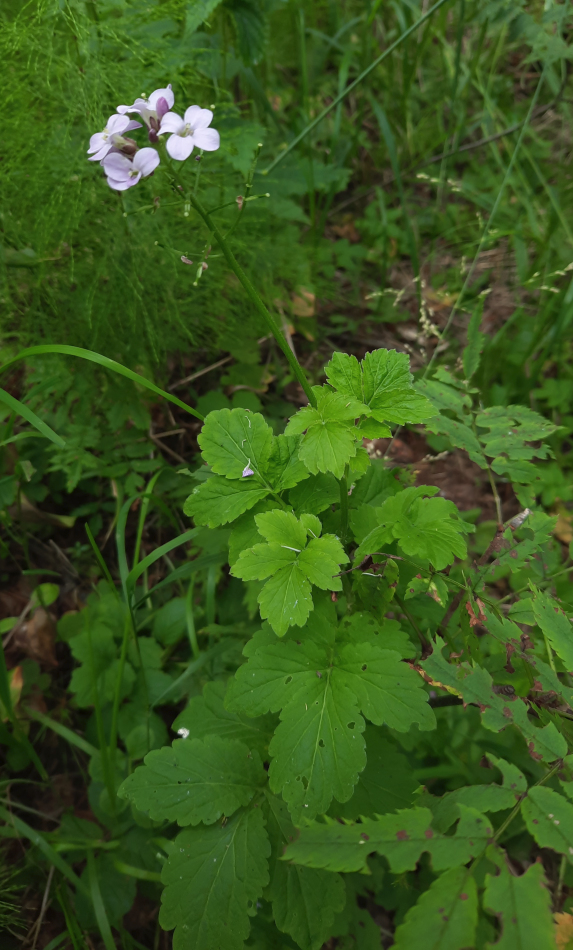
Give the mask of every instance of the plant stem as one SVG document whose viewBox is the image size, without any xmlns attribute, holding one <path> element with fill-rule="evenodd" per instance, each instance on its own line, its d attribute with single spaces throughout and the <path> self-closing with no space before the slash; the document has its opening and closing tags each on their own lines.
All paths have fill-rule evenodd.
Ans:
<svg viewBox="0 0 573 950">
<path fill-rule="evenodd" d="M 236 260 L 226 240 L 199 201 L 194 195 L 189 195 L 191 204 L 213 234 L 222 251 L 229 266 L 235 274 L 259 315 L 261 316 L 282 350 L 295 376 L 301 385 L 311 405 L 316 408 L 316 398 L 311 388 L 304 372 L 282 333 L 250 280 Z"/>
<path fill-rule="evenodd" d="M 339 480 L 340 492 L 340 508 L 341 524 L 340 528 L 342 545 L 345 545 L 348 531 L 348 472 L 349 468 L 347 464 L 342 478 Z"/>
</svg>

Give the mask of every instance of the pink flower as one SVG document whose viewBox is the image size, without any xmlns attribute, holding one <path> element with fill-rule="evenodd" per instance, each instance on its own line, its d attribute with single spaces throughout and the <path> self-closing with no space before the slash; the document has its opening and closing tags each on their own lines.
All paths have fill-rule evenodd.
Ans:
<svg viewBox="0 0 573 950">
<path fill-rule="evenodd" d="M 141 178 L 151 175 L 160 162 L 158 153 L 152 148 L 146 147 L 135 153 L 132 161 L 124 155 L 114 152 L 106 156 L 102 163 L 107 179 L 108 184 L 112 189 L 120 191 L 125 190 L 137 184 Z"/>
<path fill-rule="evenodd" d="M 89 149 L 87 150 L 91 161 L 100 161 L 115 147 L 119 148 L 123 143 L 123 136 L 126 132 L 142 127 L 140 123 L 134 120 L 130 120 L 127 116 L 114 114 L 109 119 L 104 130 L 91 136 Z"/>
<path fill-rule="evenodd" d="M 149 131 L 148 137 L 150 141 L 156 142 L 158 133 L 163 116 L 171 109 L 174 103 L 174 95 L 170 84 L 165 88 L 156 89 L 147 99 L 143 97 L 136 99 L 132 106 L 123 105 L 117 106 L 117 112 L 122 115 L 129 112 L 135 112 L 140 114 Z"/>
<path fill-rule="evenodd" d="M 167 151 L 172 158 L 182 161 L 190 156 L 195 146 L 206 151 L 213 151 L 218 149 L 220 145 L 220 136 L 216 130 L 208 128 L 214 115 L 211 110 L 201 108 L 195 104 L 186 110 L 183 118 L 174 112 L 168 112 L 162 120 L 159 134 L 172 133 L 167 141 Z"/>
</svg>

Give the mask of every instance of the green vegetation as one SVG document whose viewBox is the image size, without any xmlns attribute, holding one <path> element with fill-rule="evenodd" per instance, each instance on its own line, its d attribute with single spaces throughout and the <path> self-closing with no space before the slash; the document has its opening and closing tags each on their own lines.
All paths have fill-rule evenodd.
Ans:
<svg viewBox="0 0 573 950">
<path fill-rule="evenodd" d="M 375 950 L 485 950 L 489 947 L 558 950 L 573 947 L 573 502 L 572 237 L 570 222 L 571 3 L 532 0 L 354 2 L 350 0 L 65 0 L 6 1 L 0 12 L 6 112 L 1 148 L 0 273 L 0 746 L 0 936 L 3 950 Z M 158 96 L 130 117 L 148 125 L 116 139 L 101 168 L 86 149 L 117 108 L 155 90 Z M 164 119 L 196 103 L 214 114 L 208 121 Z M 190 158 L 172 160 L 190 134 L 198 138 Z M 147 147 L 152 162 L 132 188 Z"/>
</svg>

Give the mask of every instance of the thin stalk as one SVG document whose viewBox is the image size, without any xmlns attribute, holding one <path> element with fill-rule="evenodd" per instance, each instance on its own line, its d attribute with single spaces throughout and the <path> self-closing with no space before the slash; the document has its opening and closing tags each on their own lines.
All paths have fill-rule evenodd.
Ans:
<svg viewBox="0 0 573 950">
<path fill-rule="evenodd" d="M 421 17 L 378 57 L 341 93 L 313 120 L 267 168 L 263 170 L 263 174 L 267 174 L 275 168 L 309 133 L 313 131 L 322 120 L 351 92 L 388 56 L 403 43 L 406 39 L 429 19 L 448 0 L 439 0 L 436 4 Z"/>
<path fill-rule="evenodd" d="M 198 643 L 194 619 L 193 608 L 194 577 L 192 575 L 188 588 L 185 600 L 185 609 L 187 630 L 194 660 L 198 658 L 201 652 Z"/>
<path fill-rule="evenodd" d="M 449 330 L 456 315 L 459 311 L 473 278 L 482 249 L 488 238 L 502 201 L 506 187 L 510 178 L 527 129 L 543 84 L 547 67 L 545 67 L 541 75 L 518 139 L 502 182 L 489 218 L 484 227 L 475 256 L 466 276 L 463 286 L 451 311 L 442 333 L 444 338 Z M 426 367 L 423 378 L 427 377 L 437 356 L 437 347 L 436 347 Z"/>
<path fill-rule="evenodd" d="M 116 811 L 116 796 L 113 775 L 110 764 L 101 707 L 97 685 L 97 678 L 95 670 L 95 658 L 93 648 L 91 625 L 88 618 L 87 628 L 89 656 L 90 660 L 94 707 L 97 731 L 105 783 L 110 801 L 110 807 L 114 815 Z"/>
<path fill-rule="evenodd" d="M 345 468 L 344 474 L 339 481 L 340 491 L 340 518 L 341 516 L 340 537 L 343 545 L 345 544 L 348 532 L 348 472 L 349 468 L 347 464 Z"/>
<path fill-rule="evenodd" d="M 130 630 L 130 624 L 131 618 L 128 610 L 126 610 L 122 643 L 113 703 L 112 718 L 109 745 L 113 770 L 115 761 L 115 753 L 117 745 L 118 719 L 121 696 L 121 690 L 127 654 Z"/>
</svg>

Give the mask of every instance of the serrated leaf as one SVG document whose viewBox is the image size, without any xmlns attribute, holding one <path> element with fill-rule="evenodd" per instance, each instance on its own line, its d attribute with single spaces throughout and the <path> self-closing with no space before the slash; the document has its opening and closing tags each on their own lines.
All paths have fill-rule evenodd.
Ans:
<svg viewBox="0 0 573 950">
<path fill-rule="evenodd" d="M 381 422 L 395 422 L 400 424 L 420 422 L 434 414 L 432 406 L 425 397 L 416 392 L 409 369 L 409 357 L 405 354 L 390 350 L 381 349 L 367 353 L 363 361 L 359 364 L 355 357 L 336 352 L 325 370 L 329 383 L 341 393 L 359 399 L 370 408 L 373 418 Z"/>
<path fill-rule="evenodd" d="M 490 430 L 479 434 L 480 441 L 484 444 L 487 455 L 500 457 L 501 462 L 509 460 L 513 461 L 530 460 L 534 458 L 546 458 L 552 454 L 548 446 L 543 444 L 539 446 L 530 445 L 534 442 L 543 442 L 559 428 L 528 407 L 511 405 L 506 407 L 494 406 L 482 411 L 476 418 L 477 427 Z"/>
<path fill-rule="evenodd" d="M 416 390 L 427 397 L 438 412 L 445 411 L 453 412 L 461 419 L 466 419 L 468 410 L 472 403 L 470 395 L 450 383 L 454 382 L 453 377 L 447 380 L 437 378 L 437 373 L 432 380 L 422 379 L 415 384 Z M 433 423 L 436 417 L 433 416 L 429 424 Z"/>
<path fill-rule="evenodd" d="M 246 581 L 251 580 L 263 580 L 284 568 L 295 564 L 297 557 L 297 552 L 278 543 L 260 543 L 242 552 L 232 569 L 232 574 Z"/>
<path fill-rule="evenodd" d="M 185 515 L 192 517 L 197 525 L 206 525 L 212 528 L 234 521 L 268 495 L 269 491 L 253 479 L 242 481 L 232 480 L 218 476 L 213 476 L 198 486 L 185 502 L 183 509 Z"/>
<path fill-rule="evenodd" d="M 215 410 L 208 414 L 198 439 L 204 460 L 208 463 L 216 474 L 232 479 L 242 478 L 245 468 L 249 468 L 260 478 L 266 469 L 271 450 L 272 438 L 272 431 L 260 413 L 252 413 L 245 409 L 237 408 L 232 410 L 227 409 Z"/>
<path fill-rule="evenodd" d="M 396 652 L 403 658 L 408 658 L 416 655 L 416 650 L 406 632 L 401 629 L 399 621 L 384 618 L 381 625 L 372 614 L 364 611 L 358 611 L 343 618 L 340 622 L 340 629 L 343 642 L 356 643 L 370 643 L 384 650 L 390 650 Z"/>
<path fill-rule="evenodd" d="M 298 565 L 311 583 L 323 590 L 342 590 L 342 583 L 340 577 L 335 576 L 340 570 L 340 566 L 348 560 L 343 547 L 339 540 L 331 534 L 320 538 L 312 538 L 306 547 L 301 553 L 298 559 Z"/>
<path fill-rule="evenodd" d="M 295 838 L 296 832 L 285 804 L 275 796 L 268 794 L 267 827 L 272 849 L 269 867 L 271 880 L 264 897 L 272 902 L 274 919 L 280 931 L 290 934 L 302 950 L 319 950 L 330 934 L 335 914 L 341 911 L 345 903 L 346 893 L 342 878 L 337 874 L 289 864 L 279 860 L 286 845 Z"/>
<path fill-rule="evenodd" d="M 567 746 L 565 738 L 559 733 L 553 723 L 538 729 L 528 717 L 526 704 L 518 697 L 502 697 L 493 691 L 493 681 L 488 671 L 480 667 L 471 667 L 465 663 L 455 665 L 447 662 L 441 653 L 446 643 L 437 635 L 433 654 L 420 664 L 432 682 L 463 698 L 464 703 L 472 703 L 480 707 L 483 725 L 494 732 L 499 732 L 512 723 L 521 731 L 527 742 L 531 754 L 547 762 L 551 762 L 567 754 Z"/>
<path fill-rule="evenodd" d="M 356 561 L 372 553 L 380 552 L 386 545 L 396 538 L 406 555 L 426 558 L 440 571 L 453 562 L 455 557 L 466 558 L 467 548 L 463 535 L 474 529 L 460 519 L 455 504 L 442 498 L 424 498 L 419 495 L 434 493 L 426 485 L 421 488 L 408 488 L 387 499 L 379 508 L 374 509 L 376 524 L 362 540 L 355 554 Z M 363 523 L 359 510 L 350 522 L 359 536 L 367 525 Z"/>
<path fill-rule="evenodd" d="M 231 710 L 242 710 L 251 716 L 282 709 L 281 721 L 269 748 L 273 760 L 269 772 L 271 788 L 276 792 L 281 791 L 293 814 L 310 817 L 327 809 L 333 796 L 340 802 L 347 801 L 365 763 L 363 733 L 364 723 L 359 713 L 360 706 L 377 723 L 385 721 L 404 732 L 413 721 L 425 728 L 433 728 L 433 713 L 427 703 L 427 696 L 416 676 L 395 654 L 365 643 L 355 645 L 342 642 L 341 651 L 336 648 L 338 630 L 320 616 L 314 616 L 297 640 L 291 635 L 279 645 L 270 634 L 263 631 L 256 635 L 246 649 L 250 661 L 239 669 L 229 688 L 227 704 Z M 380 679 L 372 678 L 371 666 L 380 671 Z"/>
<path fill-rule="evenodd" d="M 483 469 L 487 469 L 487 463 L 483 449 L 471 428 L 466 424 L 443 415 L 439 415 L 431 418 L 426 424 L 428 430 L 435 434 L 447 436 L 452 446 L 464 449 L 472 460 Z"/>
<path fill-rule="evenodd" d="M 308 479 L 309 473 L 306 467 L 299 458 L 298 450 L 302 439 L 298 436 L 292 436 L 280 435 L 273 439 L 270 455 L 266 472 L 266 477 L 275 492 L 291 489 L 304 480 Z"/>
<path fill-rule="evenodd" d="M 555 950 L 551 909 L 551 897 L 547 884 L 542 863 L 534 863 L 520 877 L 509 871 L 503 854 L 491 848 L 487 856 L 498 865 L 499 871 L 498 875 L 487 874 L 485 880 L 485 889 L 483 897 L 483 905 L 485 910 L 498 917 L 502 930 L 500 939 L 494 944 L 487 944 L 487 950 L 551 950 Z"/>
<path fill-rule="evenodd" d="M 541 847 L 548 847 L 566 856 L 569 862 L 573 864 L 573 805 L 558 793 L 547 787 L 539 786 L 530 789 L 522 805 L 522 814 L 529 832 Z"/>
<path fill-rule="evenodd" d="M 428 703 L 428 697 L 417 674 L 401 661 L 400 655 L 368 643 L 343 645 L 338 652 L 336 663 L 336 674 L 355 695 L 365 716 L 376 725 L 384 724 L 400 732 L 407 732 L 415 722 L 421 730 L 434 730 L 436 723 L 434 713 Z"/>
<path fill-rule="evenodd" d="M 298 552 L 306 545 L 307 537 L 305 526 L 290 512 L 277 509 L 254 516 L 258 530 L 267 542 L 272 542 L 292 548 Z"/>
<path fill-rule="evenodd" d="M 347 463 L 357 452 L 357 437 L 353 424 L 356 417 L 369 412 L 368 408 L 351 396 L 342 396 L 323 387 L 313 387 L 317 398 L 317 408 L 305 407 L 291 417 L 285 431 L 286 436 L 296 435 L 306 432 L 299 450 L 299 457 L 312 474 L 332 472 L 337 478 L 341 478 Z"/>
<path fill-rule="evenodd" d="M 304 483 L 291 490 L 289 494 L 289 500 L 299 518 L 304 513 L 320 514 L 327 509 L 334 503 L 339 501 L 340 495 L 340 488 L 333 475 L 329 474 L 319 474 L 308 478 Z"/>
<path fill-rule="evenodd" d="M 573 671 L 573 626 L 558 603 L 547 594 L 534 588 L 535 594 L 532 603 L 534 616 L 537 623 L 554 650 L 564 663 L 567 671 Z"/>
<path fill-rule="evenodd" d="M 205 739 L 211 736 L 219 736 L 225 739 L 235 739 L 245 744 L 248 748 L 257 750 L 262 757 L 265 755 L 276 724 L 275 717 L 270 715 L 254 718 L 229 711 L 224 704 L 226 685 L 221 681 L 212 681 L 204 686 L 202 695 L 193 697 L 185 708 L 174 721 L 172 728 L 176 733 L 182 730 L 187 739 Z"/>
<path fill-rule="evenodd" d="M 252 547 L 256 544 L 260 542 L 260 537 L 254 517 L 255 513 L 276 509 L 276 501 L 268 499 L 266 499 L 257 503 L 254 510 L 247 512 L 234 523 L 229 540 L 229 563 L 232 567 L 242 552 Z"/>
<path fill-rule="evenodd" d="M 194 739 L 176 739 L 172 746 L 151 752 L 145 756 L 144 765 L 137 768 L 122 784 L 119 795 L 132 801 L 138 810 L 157 820 L 176 821 L 182 827 L 199 823 L 212 824 L 224 815 L 229 817 L 240 807 L 248 804 L 257 790 L 265 782 L 266 776 L 257 752 L 252 752 L 240 741 L 211 736 L 204 740 Z"/>
<path fill-rule="evenodd" d="M 348 802 L 341 804 L 333 802 L 329 814 L 334 817 L 338 817 L 353 821 L 363 816 L 372 817 L 398 811 L 409 807 L 413 804 L 415 793 L 419 786 L 419 782 L 411 768 L 406 757 L 398 752 L 394 746 L 381 736 L 380 731 L 368 725 L 365 732 L 367 756 L 367 764 L 360 776 L 352 797 Z"/>
<path fill-rule="evenodd" d="M 241 950 L 250 930 L 249 917 L 255 913 L 256 904 L 269 880 L 267 863 L 270 847 L 261 808 L 252 807 L 238 812 L 222 827 L 218 825 L 185 830 L 178 835 L 162 873 L 164 887 L 159 920 L 163 930 L 175 930 L 172 950 L 212 950 L 220 947 L 226 950 Z"/>
<path fill-rule="evenodd" d="M 366 866 L 368 854 L 375 852 L 386 857 L 393 872 L 397 874 L 414 869 L 422 853 L 430 852 L 434 870 L 443 870 L 467 862 L 482 852 L 494 831 L 486 818 L 476 810 L 459 805 L 460 820 L 454 835 L 441 835 L 432 828 L 432 814 L 429 809 L 417 807 L 374 818 L 364 818 L 361 822 L 343 825 L 327 819 L 325 823 L 313 822 L 302 827 L 298 839 L 287 847 L 284 858 L 306 866 L 346 872 L 362 871 Z"/>
<path fill-rule="evenodd" d="M 300 516 L 300 522 L 304 527 L 309 537 L 319 538 L 322 532 L 322 524 L 316 515 L 308 513 L 302 513 Z"/>
<path fill-rule="evenodd" d="M 395 950 L 464 950 L 473 947 L 478 916 L 478 904 L 476 884 L 469 869 L 461 867 L 451 869 L 435 880 L 407 913 L 403 922 L 396 930 L 394 946 Z"/>
<path fill-rule="evenodd" d="M 311 585 L 295 560 L 290 566 L 283 567 L 266 582 L 258 597 L 261 617 L 268 620 L 277 636 L 283 636 L 290 626 L 303 626 L 307 619 L 312 608 Z"/>
</svg>

